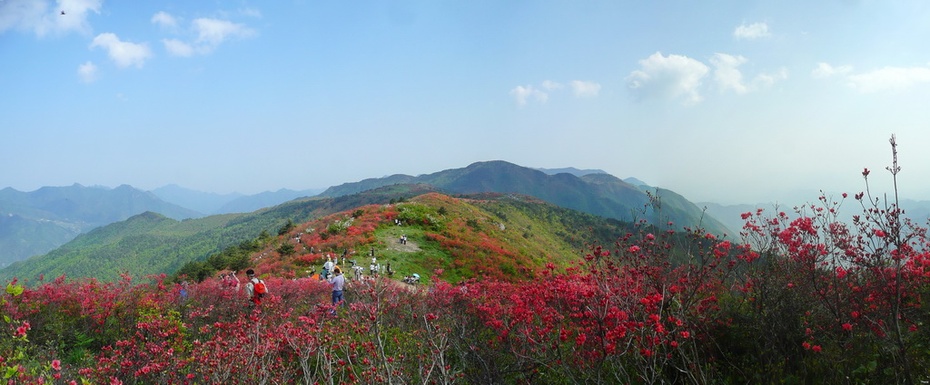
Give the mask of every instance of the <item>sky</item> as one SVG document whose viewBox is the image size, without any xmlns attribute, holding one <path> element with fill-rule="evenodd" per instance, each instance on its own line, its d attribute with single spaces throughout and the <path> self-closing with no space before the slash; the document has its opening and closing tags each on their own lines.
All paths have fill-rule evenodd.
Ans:
<svg viewBox="0 0 930 385">
<path fill-rule="evenodd" d="M 313 189 L 395 174 L 426 174 L 489 160 L 503 160 L 527 167 L 597 169 L 675 191 L 692 201 L 731 204 L 816 199 L 821 190 L 831 195 L 864 191 L 863 168 L 871 169 L 868 188 L 874 193 L 892 193 L 890 135 L 898 138 L 898 189 L 902 197 L 930 201 L 930 44 L 930 1 L 874 1 L 492 1 L 208 1 L 0 0 L 0 186 L 29 192 L 44 186 L 132 186 L 148 191 L 171 183 L 204 192 L 253 194 L 281 189 Z"/>
</svg>

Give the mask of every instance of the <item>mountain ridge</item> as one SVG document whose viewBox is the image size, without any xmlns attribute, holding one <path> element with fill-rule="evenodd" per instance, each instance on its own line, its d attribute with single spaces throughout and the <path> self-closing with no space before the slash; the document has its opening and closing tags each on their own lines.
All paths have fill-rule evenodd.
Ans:
<svg viewBox="0 0 930 385">
<path fill-rule="evenodd" d="M 139 190 L 127 185 L 121 185 L 112 189 L 98 186 L 88 187 L 78 184 L 58 187 L 46 186 L 31 192 L 22 192 L 12 188 L 0 189 L 0 216 L 7 217 L 0 222 L 0 267 L 32 256 L 46 253 L 82 233 L 97 227 L 124 220 L 134 215 L 147 211 L 154 211 L 176 219 L 200 217 L 201 213 L 163 201 L 150 192 Z"/>
<path fill-rule="evenodd" d="M 383 186 L 400 183 L 424 183 L 432 185 L 447 193 L 462 194 L 486 192 L 517 193 L 536 197 L 554 204 L 592 214 L 631 222 L 644 218 L 654 225 L 661 225 L 670 221 L 683 227 L 702 227 L 720 235 L 733 233 L 726 226 L 680 195 L 670 190 L 645 186 L 635 186 L 607 173 L 589 173 L 579 177 L 569 173 L 548 174 L 542 171 L 499 160 L 472 163 L 464 168 L 442 170 L 434 173 L 415 176 L 397 174 L 382 178 L 372 178 L 331 187 L 322 192 L 319 196 L 332 197 L 356 193 Z M 657 212 L 654 203 L 664 201 L 666 207 Z"/>
</svg>

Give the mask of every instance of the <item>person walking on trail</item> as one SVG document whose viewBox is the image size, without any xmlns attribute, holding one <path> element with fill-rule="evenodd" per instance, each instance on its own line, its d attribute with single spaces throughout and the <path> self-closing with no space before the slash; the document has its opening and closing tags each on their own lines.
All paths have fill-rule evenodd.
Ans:
<svg viewBox="0 0 930 385">
<path fill-rule="evenodd" d="M 253 269 L 248 269 L 246 272 L 248 279 L 246 286 L 246 293 L 249 300 L 255 305 L 260 305 L 262 299 L 267 293 L 267 289 L 264 281 L 255 276 L 255 273 Z"/>
<path fill-rule="evenodd" d="M 345 277 L 343 276 L 340 268 L 336 267 L 333 272 L 334 276 L 327 281 L 332 285 L 332 302 L 333 306 L 339 306 L 344 300 L 343 294 L 343 290 L 345 285 Z"/>
</svg>

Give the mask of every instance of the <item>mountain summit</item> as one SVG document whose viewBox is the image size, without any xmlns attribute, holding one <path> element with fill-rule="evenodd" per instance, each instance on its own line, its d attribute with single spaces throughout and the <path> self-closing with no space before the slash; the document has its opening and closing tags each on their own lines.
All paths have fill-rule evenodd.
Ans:
<svg viewBox="0 0 930 385">
<path fill-rule="evenodd" d="M 633 185 L 607 173 L 597 172 L 585 172 L 579 177 L 573 173 L 563 172 L 552 174 L 540 170 L 524 167 L 504 161 L 497 160 L 474 163 L 464 168 L 446 170 L 419 176 L 412 176 L 399 174 L 381 178 L 373 178 L 331 187 L 319 195 L 325 197 L 336 197 L 358 193 L 379 187 L 400 184 L 429 184 L 448 194 L 467 194 L 484 192 L 511 193 L 529 195 L 560 206 L 600 216 L 632 222 L 643 219 L 655 225 L 664 225 L 670 222 L 679 227 L 703 228 L 709 232 L 720 234 L 731 233 L 721 222 L 705 214 L 703 210 L 673 191 L 644 185 Z"/>
</svg>

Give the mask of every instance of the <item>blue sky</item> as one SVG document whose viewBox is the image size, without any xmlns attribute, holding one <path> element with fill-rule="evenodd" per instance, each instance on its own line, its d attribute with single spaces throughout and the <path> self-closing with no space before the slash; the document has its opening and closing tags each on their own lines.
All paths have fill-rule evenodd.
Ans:
<svg viewBox="0 0 930 385">
<path fill-rule="evenodd" d="M 889 192 L 890 134 L 898 135 L 901 196 L 930 200 L 930 107 L 930 3 L 923 1 L 584 1 L 208 1 L 0 0 L 0 186 L 29 192 L 43 186 L 128 184 L 147 190 L 170 184 L 217 193 L 319 188 L 397 173 L 415 175 L 462 167 L 477 161 L 504 160 L 528 167 L 601 169 L 621 178 L 632 177 L 678 192 L 693 201 L 741 203 L 816 199 L 817 191 L 854 193 L 863 190 L 862 168 L 871 168 L 872 192 Z"/>
</svg>

